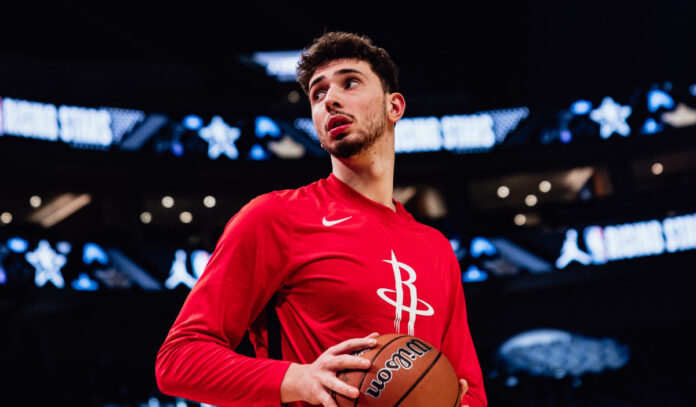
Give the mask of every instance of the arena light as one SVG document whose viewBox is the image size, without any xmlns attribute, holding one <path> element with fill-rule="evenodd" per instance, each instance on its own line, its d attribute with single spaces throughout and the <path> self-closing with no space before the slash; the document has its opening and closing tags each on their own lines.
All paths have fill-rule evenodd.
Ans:
<svg viewBox="0 0 696 407">
<path fill-rule="evenodd" d="M 0 223 L 7 224 L 11 223 L 13 219 L 13 217 L 11 213 L 9 212 L 2 212 L 4 213 L 0 214 Z"/>
<path fill-rule="evenodd" d="M 696 125 L 696 109 L 693 109 L 683 103 L 679 103 L 676 109 L 670 112 L 666 112 L 662 114 L 662 120 L 666 123 L 676 128 L 682 127 L 686 127 Z"/>
<path fill-rule="evenodd" d="M 612 338 L 594 338 L 581 336 L 565 331 L 554 329 L 538 329 L 520 333 L 508 339 L 499 347 L 497 356 L 508 374 L 516 374 L 522 372 L 535 376 L 562 379 L 566 377 L 573 377 L 578 378 L 587 373 L 599 373 L 606 370 L 616 370 L 623 367 L 628 363 L 630 356 L 629 347 L 620 344 Z"/>
<path fill-rule="evenodd" d="M 292 103 L 297 103 L 300 101 L 301 97 L 300 93 L 296 91 L 293 90 L 288 93 L 288 101 Z"/>
<path fill-rule="evenodd" d="M 235 145 L 236 140 L 241 136 L 241 131 L 239 128 L 230 126 L 219 116 L 214 116 L 208 126 L 200 129 L 198 135 L 209 144 L 208 153 L 209 158 L 216 159 L 222 154 L 226 155 L 229 159 L 238 159 L 239 153 Z"/>
<path fill-rule="evenodd" d="M 262 67 L 265 68 L 267 75 L 274 77 L 281 82 L 291 82 L 296 80 L 296 69 L 300 59 L 302 52 L 301 50 L 289 50 L 287 51 L 279 51 L 257 52 L 253 54 L 251 58 L 253 62 Z"/>
<path fill-rule="evenodd" d="M 297 142 L 289 135 L 285 135 L 278 141 L 268 141 L 267 146 L 268 150 L 272 152 L 277 156 L 284 159 L 296 159 L 300 158 L 304 156 L 306 151 L 305 147 Z"/>
<path fill-rule="evenodd" d="M 144 290 L 157 291 L 161 290 L 161 284 L 121 251 L 115 248 L 107 248 L 106 253 L 115 267 L 101 273 L 102 280 L 110 283 L 113 288 L 126 288 L 130 286 L 130 281 L 134 282 Z"/>
<path fill-rule="evenodd" d="M 493 130 L 495 134 L 497 144 L 502 143 L 511 132 L 515 130 L 522 121 L 528 117 L 530 112 L 527 107 L 516 107 L 518 108 L 500 109 L 501 110 L 486 111 L 485 113 L 491 116 L 493 120 Z"/>
<path fill-rule="evenodd" d="M 67 261 L 66 256 L 55 251 L 46 240 L 41 240 L 34 251 L 25 253 L 25 259 L 35 268 L 35 283 L 37 287 L 43 287 L 46 283 L 50 282 L 56 287 L 60 289 L 64 288 L 65 282 L 61 270 Z"/>
<path fill-rule="evenodd" d="M 608 139 L 613 133 L 617 133 L 625 137 L 631 133 L 630 127 L 625 120 L 632 114 L 632 108 L 629 106 L 624 106 L 617 103 L 610 97 L 605 97 L 602 101 L 601 105 L 596 109 L 590 112 L 590 118 L 600 125 L 600 135 L 602 139 Z"/>
<path fill-rule="evenodd" d="M 319 144 L 319 138 L 317 133 L 316 128 L 312 120 L 308 118 L 299 118 L 294 120 L 293 124 L 295 128 L 301 131 L 306 134 L 312 139 Z"/>
<path fill-rule="evenodd" d="M 216 203 L 216 198 L 210 194 L 203 199 L 203 203 L 205 207 L 210 208 L 211 208 L 215 207 Z"/>
<path fill-rule="evenodd" d="M 257 138 L 263 138 L 268 135 L 274 138 L 281 137 L 281 131 L 276 122 L 272 119 L 266 116 L 258 116 L 255 120 L 255 133 Z"/>
<path fill-rule="evenodd" d="M 647 96 L 648 104 L 648 108 L 650 112 L 654 113 L 663 108 L 668 110 L 674 108 L 674 100 L 669 94 L 664 91 L 660 89 L 653 89 L 648 92 Z"/>
<path fill-rule="evenodd" d="M 14 237 L 7 240 L 7 247 L 12 251 L 16 253 L 23 253 L 27 250 L 29 246 L 28 242 L 24 239 L 18 237 Z"/>
<path fill-rule="evenodd" d="M 441 132 L 440 121 L 435 117 L 422 117 L 420 118 L 403 118 L 397 122 L 395 129 L 395 149 L 396 153 L 407 153 L 437 151 L 442 150 L 443 142 Z"/>
<path fill-rule="evenodd" d="M 425 117 L 405 118 L 397 122 L 396 129 L 395 149 L 397 153 L 407 153 L 437 151 L 444 150 L 459 153 L 468 153 L 486 151 L 503 142 L 509 133 L 515 130 L 521 121 L 528 117 L 530 111 L 525 107 L 488 111 L 467 115 L 450 115 L 439 118 L 433 117 Z"/>
<path fill-rule="evenodd" d="M 204 250 L 196 250 L 191 253 L 191 262 L 194 274 L 197 278 L 201 277 L 210 258 L 211 254 Z"/>
<path fill-rule="evenodd" d="M 173 198 L 170 196 L 164 196 L 161 201 L 162 206 L 165 208 L 171 208 L 173 207 L 175 202 Z"/>
<path fill-rule="evenodd" d="M 65 142 L 77 147 L 99 147 L 103 148 L 111 145 L 114 138 L 111 129 L 111 117 L 107 111 L 103 109 L 97 109 L 74 106 L 61 106 L 58 110 L 59 129 L 60 139 Z"/>
<path fill-rule="evenodd" d="M 696 213 L 682 216 L 670 217 L 661 220 L 652 220 L 605 226 L 590 226 L 585 228 L 582 233 L 586 250 L 581 249 L 579 243 L 580 233 L 574 229 L 567 229 L 560 256 L 556 261 L 556 268 L 563 269 L 574 261 L 583 265 L 600 264 L 616 261 L 696 249 Z"/>
<path fill-rule="evenodd" d="M 658 162 L 659 163 L 654 163 L 651 167 L 651 172 L 655 175 L 659 175 L 663 173 L 664 168 L 662 164 Z"/>
<path fill-rule="evenodd" d="M 530 194 L 526 196 L 525 200 L 525 204 L 528 206 L 532 207 L 536 205 L 538 201 L 537 197 L 533 194 Z"/>
<path fill-rule="evenodd" d="M 29 218 L 30 221 L 41 224 L 44 228 L 49 228 L 62 221 L 90 203 L 92 199 L 89 194 L 84 194 L 78 195 L 70 193 L 63 193 L 32 214 Z"/>
<path fill-rule="evenodd" d="M 655 119 L 651 118 L 648 118 L 644 123 L 642 129 L 641 129 L 643 134 L 654 134 L 659 132 L 662 131 L 662 125 L 658 123 Z"/>
<path fill-rule="evenodd" d="M 494 121 L 490 114 L 479 114 L 477 115 L 466 115 L 444 116 L 440 119 L 443 142 L 443 148 L 450 151 L 463 151 L 475 149 L 490 149 L 495 145 L 496 141 L 495 131 L 493 131 Z"/>
<path fill-rule="evenodd" d="M 191 213 L 192 212 L 184 211 L 179 214 L 179 219 L 181 223 L 187 224 L 192 222 L 193 218 L 193 217 Z"/>
<path fill-rule="evenodd" d="M 470 265 L 466 271 L 462 273 L 462 281 L 466 283 L 481 282 L 487 280 L 488 276 L 487 272 L 479 269 L 476 265 Z"/>
<path fill-rule="evenodd" d="M 503 238 L 491 238 L 490 242 L 500 254 L 502 258 L 506 259 L 510 262 L 519 267 L 529 271 L 531 273 L 545 273 L 550 272 L 554 269 L 551 264 L 527 250 L 526 250 L 507 239 Z"/>
<path fill-rule="evenodd" d="M 4 134 L 18 136 L 43 140 L 54 141 L 58 140 L 58 117 L 56 105 L 35 102 L 10 98 L 4 98 L 2 108 Z"/>
<path fill-rule="evenodd" d="M 110 119 L 110 126 L 114 144 L 120 143 L 124 136 L 129 133 L 141 122 L 145 119 L 146 115 L 143 111 L 117 108 L 104 107 L 100 109 L 108 112 Z"/>
<path fill-rule="evenodd" d="M 270 158 L 270 156 L 263 147 L 259 144 L 254 144 L 250 149 L 248 153 L 248 157 L 250 160 L 259 161 L 266 160 Z"/>
<path fill-rule="evenodd" d="M 130 134 L 123 139 L 119 145 L 120 150 L 136 151 L 141 149 L 145 143 L 153 137 L 161 128 L 167 124 L 168 119 L 165 115 L 159 114 L 151 114 L 146 117 Z"/>
<path fill-rule="evenodd" d="M 90 278 L 87 273 L 82 272 L 77 279 L 72 281 L 71 284 L 72 288 L 77 291 L 96 291 L 98 288 L 98 283 Z"/>
<path fill-rule="evenodd" d="M 478 258 L 482 256 L 482 255 L 493 256 L 498 253 L 497 249 L 493 245 L 488 239 L 481 237 L 476 237 L 472 239 L 470 246 L 470 254 L 472 258 Z"/>
<path fill-rule="evenodd" d="M 518 226 L 522 226 L 526 224 L 527 220 L 526 216 L 523 214 L 516 214 L 514 218 L 513 219 L 514 223 Z"/>
<path fill-rule="evenodd" d="M 139 218 L 142 223 L 145 224 L 149 224 L 152 220 L 152 214 L 146 211 L 141 213 Z"/>
<path fill-rule="evenodd" d="M 198 131 L 203 125 L 203 119 L 196 115 L 192 114 L 191 114 L 184 117 L 183 122 L 184 127 L 190 130 L 194 131 Z"/>
<path fill-rule="evenodd" d="M 166 288 L 172 290 L 181 284 L 182 284 L 191 289 L 192 289 L 198 278 L 188 273 L 187 265 L 187 253 L 183 250 L 179 249 L 175 253 L 174 259 L 171 266 L 169 275 L 164 284 Z"/>
<path fill-rule="evenodd" d="M 589 113 L 592 109 L 592 103 L 589 101 L 580 99 L 572 104 L 570 109 L 573 114 L 578 115 L 584 115 Z"/>
<path fill-rule="evenodd" d="M 60 241 L 56 243 L 56 248 L 58 252 L 67 255 L 71 252 L 72 248 L 72 245 L 68 242 L 64 241 Z"/>
<path fill-rule="evenodd" d="M 34 207 L 32 208 L 37 208 L 40 206 L 41 206 L 42 201 L 40 197 L 36 195 L 35 195 L 30 198 L 30 206 Z"/>
<path fill-rule="evenodd" d="M 95 262 L 96 262 L 102 265 L 108 265 L 108 256 L 106 252 L 99 245 L 95 243 L 86 243 L 83 248 L 83 254 L 82 256 L 84 265 L 90 265 Z"/>
</svg>

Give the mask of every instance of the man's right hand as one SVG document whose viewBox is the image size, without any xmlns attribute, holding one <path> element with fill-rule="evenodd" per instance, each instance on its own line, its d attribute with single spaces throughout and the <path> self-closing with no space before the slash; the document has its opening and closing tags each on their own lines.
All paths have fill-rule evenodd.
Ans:
<svg viewBox="0 0 696 407">
<path fill-rule="evenodd" d="M 359 394 L 358 389 L 343 382 L 335 375 L 340 371 L 350 369 L 358 369 L 367 370 L 370 366 L 370 361 L 361 357 L 350 355 L 354 352 L 375 346 L 378 333 L 373 333 L 365 337 L 347 340 L 331 347 L 324 352 L 312 364 L 303 364 L 291 363 L 281 383 L 280 394 L 282 403 L 286 403 L 301 400 L 315 405 L 319 404 L 325 407 L 338 407 L 331 395 L 332 391 L 350 398 L 357 398 Z"/>
</svg>

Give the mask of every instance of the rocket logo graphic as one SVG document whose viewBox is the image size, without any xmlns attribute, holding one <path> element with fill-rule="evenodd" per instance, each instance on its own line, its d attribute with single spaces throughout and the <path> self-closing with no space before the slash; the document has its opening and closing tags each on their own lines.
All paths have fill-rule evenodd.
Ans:
<svg viewBox="0 0 696 407">
<path fill-rule="evenodd" d="M 395 290 L 381 288 L 377 290 L 377 295 L 389 304 L 395 307 L 395 315 L 394 326 L 398 334 L 400 331 L 400 326 L 402 319 L 402 315 L 405 310 L 408 314 L 408 334 L 413 336 L 415 331 L 416 315 L 426 316 L 430 316 L 434 315 L 434 310 L 431 305 L 417 297 L 417 289 L 415 285 L 416 278 L 416 274 L 415 270 L 406 264 L 398 261 L 392 249 L 390 260 L 382 260 L 392 265 L 392 269 L 394 273 L 395 285 Z M 407 279 L 402 279 L 402 270 L 406 271 Z M 420 304 L 424 305 L 425 309 L 419 309 Z M 404 290 L 405 286 L 409 290 Z"/>
</svg>

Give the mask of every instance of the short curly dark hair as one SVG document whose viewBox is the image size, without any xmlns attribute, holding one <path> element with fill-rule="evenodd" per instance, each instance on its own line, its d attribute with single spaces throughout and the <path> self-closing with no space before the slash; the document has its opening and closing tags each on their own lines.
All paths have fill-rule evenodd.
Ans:
<svg viewBox="0 0 696 407">
<path fill-rule="evenodd" d="M 299 64 L 296 70 L 297 80 L 304 92 L 308 94 L 309 81 L 317 68 L 331 61 L 345 58 L 363 60 L 370 64 L 372 69 L 380 79 L 385 92 L 395 92 L 399 90 L 398 77 L 398 68 L 385 49 L 372 45 L 372 41 L 368 37 L 345 32 L 328 32 L 314 40 L 311 46 L 303 51 Z"/>
</svg>

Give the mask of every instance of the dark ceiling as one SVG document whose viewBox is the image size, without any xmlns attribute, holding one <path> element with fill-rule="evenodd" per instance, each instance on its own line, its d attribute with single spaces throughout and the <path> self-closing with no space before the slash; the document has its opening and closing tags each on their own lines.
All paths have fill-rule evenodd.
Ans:
<svg viewBox="0 0 696 407">
<path fill-rule="evenodd" d="M 567 102 L 576 98 L 626 92 L 635 87 L 666 80 L 691 80 L 696 67 L 690 23 L 696 8 L 689 0 L 670 0 L 649 2 L 583 1 L 558 2 L 535 0 L 505 3 L 489 2 L 409 5 L 402 3 L 371 4 L 328 2 L 315 4 L 255 2 L 243 5 L 192 1 L 181 7 L 170 4 L 156 7 L 143 2 L 89 3 L 59 2 L 3 6 L 3 33 L 0 70 L 0 94 L 63 104 L 106 105 L 170 111 L 188 110 L 233 112 L 243 114 L 272 110 L 279 115 L 306 114 L 306 105 L 288 103 L 287 93 L 297 88 L 295 84 L 280 84 L 238 61 L 239 56 L 262 50 L 300 49 L 325 30 L 344 30 L 366 34 L 389 51 L 401 69 L 402 88 L 408 100 L 410 114 L 464 113 L 480 109 Z"/>
</svg>

